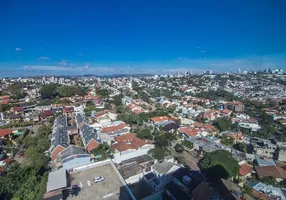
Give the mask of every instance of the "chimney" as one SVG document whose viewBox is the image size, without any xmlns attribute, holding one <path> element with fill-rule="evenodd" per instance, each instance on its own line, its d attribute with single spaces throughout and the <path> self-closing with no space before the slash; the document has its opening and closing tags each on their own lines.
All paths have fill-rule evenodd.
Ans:
<svg viewBox="0 0 286 200">
<path fill-rule="evenodd" d="M 263 160 L 267 160 L 268 159 L 265 155 L 263 158 Z"/>
</svg>

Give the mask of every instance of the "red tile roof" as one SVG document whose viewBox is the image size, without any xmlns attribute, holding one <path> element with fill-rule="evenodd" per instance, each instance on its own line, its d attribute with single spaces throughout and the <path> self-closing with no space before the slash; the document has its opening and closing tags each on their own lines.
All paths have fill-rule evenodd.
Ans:
<svg viewBox="0 0 286 200">
<path fill-rule="evenodd" d="M 158 122 L 166 121 L 169 120 L 169 117 L 167 116 L 161 116 L 157 117 L 154 117 L 150 119 L 155 123 Z"/>
<path fill-rule="evenodd" d="M 64 112 L 66 113 L 70 113 L 74 112 L 74 108 L 72 107 L 64 107 Z"/>
<path fill-rule="evenodd" d="M 110 112 L 110 110 L 103 110 L 99 112 L 98 112 L 95 117 L 97 118 L 105 114 L 106 113 Z"/>
<path fill-rule="evenodd" d="M 12 134 L 12 130 L 10 129 L 0 129 L 0 137 L 2 137 L 6 136 L 10 134 Z"/>
<path fill-rule="evenodd" d="M 102 133 L 106 132 L 110 132 L 119 130 L 125 128 L 127 126 L 126 123 L 122 123 L 116 126 L 111 126 L 102 128 L 101 131 Z"/>
<path fill-rule="evenodd" d="M 14 107 L 13 110 L 17 112 L 22 112 L 23 110 L 23 108 L 21 107 Z"/>
<path fill-rule="evenodd" d="M 221 112 L 224 114 L 228 114 L 232 111 L 231 110 L 225 109 Z"/>
<path fill-rule="evenodd" d="M 53 116 L 54 113 L 53 110 L 46 110 L 42 112 L 42 118 L 44 119 L 49 116 Z"/>
<path fill-rule="evenodd" d="M 9 99 L 11 97 L 7 95 L 5 96 L 0 96 L 0 100 L 1 99 L 5 100 L 3 99 Z"/>
<path fill-rule="evenodd" d="M 178 132 L 186 134 L 191 137 L 193 137 L 197 135 L 199 131 L 195 128 L 193 127 L 182 127 L 178 129 Z"/>
<path fill-rule="evenodd" d="M 146 144 L 152 144 L 152 141 L 146 140 L 145 141 L 139 138 L 134 134 L 133 133 L 129 133 L 127 134 L 126 134 L 116 137 L 115 140 L 118 143 L 113 144 L 111 147 L 112 150 L 117 150 L 120 152 L 125 151 L 131 149 L 136 149 L 141 147 L 145 145 Z"/>
<path fill-rule="evenodd" d="M 261 167 L 256 167 L 256 171 L 259 178 L 269 177 L 280 178 L 286 179 L 286 171 L 282 168 L 275 166 L 265 166 Z"/>
<path fill-rule="evenodd" d="M 244 176 L 250 173 L 251 173 L 251 172 L 253 168 L 254 167 L 246 163 L 242 164 L 240 167 L 239 174 L 242 176 Z"/>
<path fill-rule="evenodd" d="M 87 145 L 86 147 L 88 151 L 91 151 L 95 149 L 99 146 L 99 144 L 95 139 L 91 139 Z"/>
</svg>

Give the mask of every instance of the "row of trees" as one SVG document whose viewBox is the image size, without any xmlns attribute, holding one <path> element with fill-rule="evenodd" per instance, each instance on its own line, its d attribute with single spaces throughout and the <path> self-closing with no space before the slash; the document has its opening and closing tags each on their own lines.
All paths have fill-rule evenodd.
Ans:
<svg viewBox="0 0 286 200">
<path fill-rule="evenodd" d="M 77 95 L 81 96 L 86 95 L 87 91 L 88 90 L 84 87 L 76 86 L 61 86 L 58 84 L 49 84 L 42 86 L 42 88 L 40 90 L 40 94 L 43 99 L 53 99 L 58 96 L 61 97 L 69 97 Z"/>
<path fill-rule="evenodd" d="M 0 199 L 11 199 L 15 200 L 34 199 L 41 199 L 46 189 L 46 185 L 48 174 L 49 169 L 48 164 L 48 159 L 43 153 L 49 148 L 50 144 L 48 137 L 51 131 L 51 126 L 47 126 L 43 125 L 45 126 L 40 127 L 38 131 L 36 136 L 24 135 L 17 138 L 18 143 L 25 149 L 25 159 L 24 164 L 20 165 L 17 163 L 10 165 L 7 171 L 4 175 L 0 177 Z"/>
</svg>

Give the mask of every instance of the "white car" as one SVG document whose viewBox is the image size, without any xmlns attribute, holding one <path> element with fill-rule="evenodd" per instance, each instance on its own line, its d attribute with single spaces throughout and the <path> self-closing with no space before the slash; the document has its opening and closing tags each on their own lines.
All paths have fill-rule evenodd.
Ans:
<svg viewBox="0 0 286 200">
<path fill-rule="evenodd" d="M 94 181 L 95 183 L 100 182 L 104 180 L 104 177 L 100 176 L 96 177 L 95 176 Z"/>
</svg>

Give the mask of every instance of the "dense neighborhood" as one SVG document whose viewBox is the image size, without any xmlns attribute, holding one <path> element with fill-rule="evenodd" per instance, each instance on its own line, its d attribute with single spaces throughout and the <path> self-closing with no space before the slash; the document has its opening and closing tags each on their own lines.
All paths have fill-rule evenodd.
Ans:
<svg viewBox="0 0 286 200">
<path fill-rule="evenodd" d="M 264 71 L 217 74 L 206 71 L 198 75 L 186 74 L 125 77 L 104 77 L 86 76 L 64 77 L 48 76 L 24 78 L 0 78 L 0 199 L 43 199 L 47 200 L 60 199 L 171 199 L 179 200 L 188 199 L 198 200 L 205 199 L 286 199 L 286 76 L 282 70 L 269 70 Z"/>
</svg>

